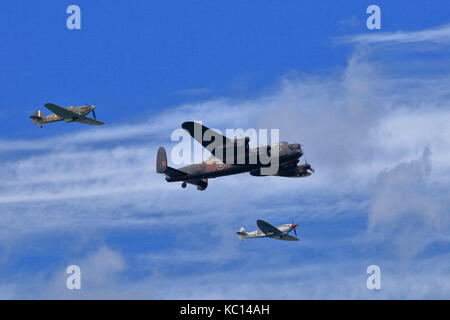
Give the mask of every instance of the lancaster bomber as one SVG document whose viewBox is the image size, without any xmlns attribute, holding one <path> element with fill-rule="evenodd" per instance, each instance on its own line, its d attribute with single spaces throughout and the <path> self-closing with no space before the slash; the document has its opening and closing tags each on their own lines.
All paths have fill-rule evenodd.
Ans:
<svg viewBox="0 0 450 320">
<path fill-rule="evenodd" d="M 44 124 L 46 124 L 60 121 L 73 122 L 78 122 L 93 125 L 103 125 L 104 123 L 100 121 L 96 120 L 95 110 L 96 106 L 91 105 L 77 106 L 73 106 L 65 108 L 56 105 L 51 103 L 46 103 L 45 107 L 54 113 L 46 116 L 45 116 L 41 110 L 37 110 L 30 118 L 32 119 L 32 123 L 36 125 L 40 125 L 42 129 Z M 94 118 L 87 117 L 87 116 L 91 111 Z"/>
<path fill-rule="evenodd" d="M 182 182 L 181 186 L 185 189 L 188 183 L 197 186 L 197 190 L 205 190 L 208 185 L 208 179 L 213 178 L 249 172 L 251 176 L 269 176 L 292 177 L 296 178 L 303 177 L 307 177 L 314 173 L 314 169 L 307 163 L 298 165 L 299 159 L 303 154 L 300 144 L 296 143 L 292 144 L 285 142 L 281 142 L 271 145 L 253 148 L 249 147 L 250 138 L 236 139 L 232 140 L 208 128 L 197 122 L 193 122 L 189 121 L 182 124 L 182 128 L 184 129 L 205 148 L 212 153 L 212 157 L 200 163 L 189 165 L 178 169 L 168 166 L 166 152 L 164 148 L 160 147 L 157 154 L 156 173 L 164 174 L 167 182 Z M 276 171 L 268 172 L 267 169 L 273 164 L 262 160 L 264 155 L 271 157 L 271 162 L 278 164 Z M 211 139 L 203 139 L 208 135 Z M 250 159 L 256 159 L 256 161 L 250 161 Z M 211 148 L 212 144 L 216 147 Z"/>
<path fill-rule="evenodd" d="M 259 229 L 255 231 L 250 232 L 246 232 L 245 228 L 241 227 L 237 234 L 240 240 L 241 239 L 261 238 L 268 237 L 274 239 L 289 241 L 300 241 L 297 237 L 292 236 L 288 234 L 290 231 L 294 230 L 295 235 L 297 236 L 296 227 L 298 226 L 292 220 L 292 224 L 286 224 L 279 226 L 275 227 L 267 222 L 261 220 L 257 220 L 257 225 Z"/>
</svg>

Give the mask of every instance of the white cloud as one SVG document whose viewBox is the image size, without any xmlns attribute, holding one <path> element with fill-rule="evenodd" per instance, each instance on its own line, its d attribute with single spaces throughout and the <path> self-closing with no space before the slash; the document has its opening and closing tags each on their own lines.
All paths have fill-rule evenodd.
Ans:
<svg viewBox="0 0 450 320">
<path fill-rule="evenodd" d="M 226 271 L 212 271 L 193 274 L 175 273 L 168 268 L 159 270 L 153 269 L 151 274 L 138 280 L 123 281 L 129 277 L 130 266 L 126 265 L 122 253 L 103 247 L 81 259 L 79 263 L 81 270 L 81 290 L 68 290 L 65 286 L 67 275 L 63 266 L 56 268 L 48 278 L 41 273 L 32 275 L 27 284 L 19 285 L 5 285 L 0 287 L 0 295 L 12 298 L 67 299 L 283 299 L 422 299 L 444 298 L 450 296 L 450 284 L 448 256 L 424 259 L 412 264 L 398 266 L 397 260 L 381 259 L 375 260 L 381 269 L 381 290 L 368 290 L 366 286 L 366 268 L 373 261 L 353 259 L 349 261 L 312 263 L 290 260 L 280 268 L 280 255 L 274 252 L 270 261 L 263 255 L 245 257 L 249 261 L 238 269 Z M 147 263 L 149 269 L 159 261 L 155 260 Z"/>
<path fill-rule="evenodd" d="M 372 195 L 371 209 L 369 215 L 369 222 L 368 237 L 376 240 L 389 239 L 399 251 L 403 257 L 408 258 L 414 257 L 418 253 L 424 250 L 427 246 L 435 241 L 445 239 L 439 235 L 446 235 L 450 230 L 450 223 L 448 202 L 444 200 L 450 198 L 450 189 L 437 187 L 430 182 L 429 177 L 432 169 L 430 148 L 426 147 L 419 159 L 397 165 L 395 168 L 380 173 Z"/>
<path fill-rule="evenodd" d="M 446 119 L 450 117 L 449 103 L 433 90 L 426 91 L 428 103 L 423 106 L 404 103 L 420 97 L 416 93 L 416 87 L 422 87 L 423 81 L 398 82 L 402 93 L 392 89 L 393 81 L 375 69 L 368 60 L 358 54 L 352 58 L 344 71 L 328 77 L 302 77 L 285 79 L 277 89 L 257 99 L 244 101 L 217 100 L 195 105 L 187 105 L 165 112 L 152 120 L 156 125 L 143 124 L 106 127 L 104 133 L 99 130 L 54 138 L 47 142 L 45 153 L 19 154 L 11 160 L 3 160 L 0 176 L 5 183 L 0 187 L 0 202 L 4 207 L 6 221 L 11 222 L 17 219 L 17 211 L 29 219 L 40 214 L 30 212 L 29 202 L 38 204 L 42 214 L 56 218 L 56 211 L 69 208 L 54 221 L 70 223 L 71 219 L 79 220 L 90 210 L 101 211 L 95 215 L 100 220 L 110 221 L 108 216 L 113 215 L 124 223 L 132 220 L 132 213 L 120 213 L 118 208 L 128 207 L 141 212 L 176 212 L 180 210 L 178 203 L 182 202 L 184 210 L 194 210 L 199 201 L 204 209 L 211 210 L 217 205 L 232 211 L 241 206 L 252 206 L 259 202 L 261 197 L 268 199 L 281 193 L 288 199 L 317 192 L 347 194 L 368 186 L 384 168 L 395 166 L 398 162 L 414 158 L 425 145 L 429 145 L 433 153 L 433 172 L 447 172 L 450 146 L 450 139 L 446 126 Z M 155 155 L 158 145 L 169 139 L 171 131 L 188 119 L 202 119 L 205 124 L 221 128 L 237 127 L 281 128 L 281 138 L 302 143 L 308 159 L 316 169 L 316 174 L 306 179 L 257 178 L 245 176 L 211 179 L 208 191 L 181 190 L 178 185 L 168 184 L 155 171 Z M 17 141 L 8 141 L 3 148 L 14 150 Z M 228 191 L 232 189 L 247 196 L 243 198 Z M 32 148 L 46 141 L 29 142 Z M 176 203 L 166 200 L 176 196 Z M 117 141 L 113 144 L 105 144 L 104 141 Z M 220 194 L 228 194 L 224 199 Z"/>
<path fill-rule="evenodd" d="M 219 206 L 231 214 L 241 208 L 259 207 L 262 198 L 268 203 L 279 194 L 283 194 L 286 201 L 300 197 L 321 199 L 317 194 L 332 195 L 341 198 L 342 203 L 346 202 L 346 195 L 366 190 L 381 170 L 415 158 L 427 144 L 432 150 L 433 170 L 431 176 L 441 183 L 448 181 L 442 174 L 449 171 L 450 139 L 446 124 L 450 116 L 448 101 L 439 88 L 445 84 L 446 79 L 391 78 L 383 73 L 359 51 L 351 58 L 345 70 L 326 76 L 302 76 L 285 78 L 278 87 L 256 99 L 240 101 L 222 99 L 187 105 L 172 109 L 142 123 L 88 129 L 81 133 L 34 141 L 7 141 L 2 144 L 3 151 L 10 150 L 9 156 L 2 161 L 0 200 L 3 210 L 3 223 L 21 229 L 38 219 L 38 226 L 70 225 L 74 222 L 92 224 L 90 211 L 95 211 L 95 221 L 101 224 L 142 223 L 142 212 L 147 212 L 145 221 L 153 225 L 155 216 L 161 213 L 179 214 L 181 202 L 185 211 L 195 210 L 199 206 L 205 213 Z M 227 128 L 281 128 L 281 139 L 303 143 L 306 157 L 316 170 L 316 174 L 306 179 L 256 178 L 245 175 L 210 180 L 210 187 L 203 193 L 190 188 L 183 190 L 176 184 L 168 184 L 155 171 L 155 156 L 158 145 L 166 145 L 172 131 L 184 121 L 193 119 L 223 130 Z M 319 215 L 335 217 L 332 207 L 324 207 Z M 41 151 L 29 153 L 23 152 L 33 150 L 40 145 Z M 236 194 L 228 190 L 240 190 Z M 170 201 L 174 196 L 178 201 Z"/>
<path fill-rule="evenodd" d="M 183 263 L 201 262 L 219 265 L 248 257 L 233 237 L 240 224 L 247 224 L 261 217 L 280 222 L 292 215 L 306 221 L 328 221 L 345 218 L 364 212 L 368 206 L 369 239 L 376 243 L 395 240 L 401 257 L 413 258 L 433 241 L 446 241 L 450 161 L 450 134 L 448 128 L 450 112 L 446 77 L 429 75 L 425 78 L 384 74 L 379 61 L 375 63 L 362 51 L 357 50 L 344 69 L 325 76 L 288 76 L 275 88 L 258 98 L 247 100 L 220 99 L 173 108 L 141 123 L 89 128 L 80 133 L 30 141 L 20 140 L 1 141 L 0 180 L 0 238 L 11 247 L 16 240 L 36 233 L 69 230 L 95 231 L 104 228 L 132 228 L 138 225 L 156 233 L 167 226 L 202 232 L 183 231 L 182 236 L 196 244 L 186 252 L 172 248 L 167 254 Z M 316 168 L 316 174 L 306 179 L 258 178 L 245 175 L 210 180 L 209 188 L 202 193 L 193 188 L 181 189 L 179 185 L 166 183 L 163 177 L 155 173 L 155 155 L 159 145 L 169 146 L 170 133 L 186 120 L 203 120 L 206 125 L 224 130 L 228 128 L 281 128 L 281 139 L 303 144 L 307 160 Z M 266 264 L 256 264 L 259 268 L 245 274 L 249 279 L 240 283 L 236 273 L 213 271 L 194 279 L 179 277 L 177 282 L 167 281 L 175 275 L 150 276 L 147 282 L 130 287 L 109 286 L 101 281 L 83 297 L 126 297 L 143 296 L 155 289 L 155 297 L 199 298 L 240 297 L 273 297 L 273 285 L 275 281 L 283 293 L 280 297 L 297 298 L 369 297 L 364 288 L 365 275 L 337 274 L 329 289 L 327 282 L 316 282 L 320 272 L 334 267 L 331 263 L 320 268 L 312 263 L 293 267 L 268 277 Z M 98 262 L 104 260 L 114 266 L 110 274 L 115 279 L 131 267 L 120 253 L 105 248 L 83 259 L 90 269 L 99 270 L 106 266 Z M 403 288 L 389 291 L 384 297 L 411 297 L 432 296 L 432 286 L 422 284 L 415 295 L 406 290 L 417 287 L 398 280 Z M 159 267 L 168 265 L 164 255 L 145 251 L 138 256 Z M 207 252 L 212 249 L 198 242 L 199 237 L 212 238 L 220 244 L 215 253 Z M 445 281 L 437 292 L 448 294 L 448 279 L 442 270 L 435 270 L 435 275 Z M 301 292 L 292 286 L 287 275 L 299 277 L 298 285 L 307 289 Z M 440 41 L 447 41 L 446 34 L 441 32 L 426 37 L 414 35 L 418 39 L 443 37 Z M 47 287 L 46 279 L 35 279 L 36 287 Z M 424 283 L 432 275 L 425 272 L 418 274 Z M 420 156 L 427 145 L 431 153 Z M 22 290 L 6 285 L 2 290 Z M 164 287 L 162 293 L 154 288 Z M 257 280 L 266 278 L 267 284 Z"/>
<path fill-rule="evenodd" d="M 417 43 L 429 42 L 439 44 L 446 44 L 450 43 L 450 25 L 444 25 L 439 27 L 422 30 L 405 32 L 407 31 L 387 32 L 379 32 L 372 34 L 363 34 L 340 39 L 341 41 L 346 42 L 370 44 L 394 44 Z"/>
</svg>

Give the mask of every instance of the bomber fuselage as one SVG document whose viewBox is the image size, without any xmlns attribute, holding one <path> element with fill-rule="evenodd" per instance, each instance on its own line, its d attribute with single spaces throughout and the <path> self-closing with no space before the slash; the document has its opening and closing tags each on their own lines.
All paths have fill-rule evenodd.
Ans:
<svg viewBox="0 0 450 320">
<path fill-rule="evenodd" d="M 258 160 L 253 163 L 249 161 L 245 161 L 245 163 L 228 164 L 223 162 L 217 158 L 212 157 L 202 162 L 177 169 L 187 174 L 187 176 L 181 177 L 174 177 L 166 176 L 166 180 L 170 182 L 213 178 L 249 172 L 255 172 L 264 167 L 268 167 L 274 163 L 272 158 L 272 163 L 265 164 Z M 279 146 L 278 162 L 279 166 L 283 165 L 284 163 L 293 162 L 297 163 L 299 158 L 303 155 L 303 153 L 299 144 L 290 144 L 283 142 L 275 146 Z M 259 152 L 257 148 L 250 149 L 250 153 L 255 155 Z"/>
</svg>

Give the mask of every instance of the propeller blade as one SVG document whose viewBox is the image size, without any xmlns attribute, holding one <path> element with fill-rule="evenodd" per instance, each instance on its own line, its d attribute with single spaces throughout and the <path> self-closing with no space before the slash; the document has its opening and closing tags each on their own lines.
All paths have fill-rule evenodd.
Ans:
<svg viewBox="0 0 450 320">
<path fill-rule="evenodd" d="M 296 228 L 297 226 L 294 222 L 294 220 L 292 216 L 290 216 L 292 224 L 292 229 L 293 229 L 296 236 L 297 236 Z"/>
<path fill-rule="evenodd" d="M 92 113 L 95 120 L 96 118 L 96 116 L 95 111 L 96 110 L 92 109 Z"/>
<path fill-rule="evenodd" d="M 307 161 L 306 156 L 304 156 L 305 163 L 307 170 L 309 170 L 313 173 L 315 173 L 315 171 Z"/>
</svg>

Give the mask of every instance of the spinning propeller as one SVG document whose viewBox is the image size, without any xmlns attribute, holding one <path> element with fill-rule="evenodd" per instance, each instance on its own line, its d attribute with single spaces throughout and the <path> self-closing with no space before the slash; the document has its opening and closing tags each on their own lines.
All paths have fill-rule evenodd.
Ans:
<svg viewBox="0 0 450 320">
<path fill-rule="evenodd" d="M 291 217 L 292 224 L 291 225 L 293 229 L 296 236 L 297 236 L 297 234 L 296 230 L 297 224 L 295 224 L 293 218 Z"/>
<path fill-rule="evenodd" d="M 90 105 L 91 107 L 95 107 L 92 109 L 92 114 L 94 119 L 96 120 L 95 105 L 96 107 L 96 98 L 94 101 L 94 105 Z"/>
<path fill-rule="evenodd" d="M 304 168 L 306 168 L 306 170 L 309 170 L 313 173 L 315 173 L 315 171 L 307 161 L 305 156 L 304 158 L 305 159 L 305 163 Z"/>
<path fill-rule="evenodd" d="M 305 159 L 305 166 L 306 170 L 310 170 L 312 173 L 315 173 L 315 170 L 311 167 L 310 163 L 309 165 Z"/>
</svg>

